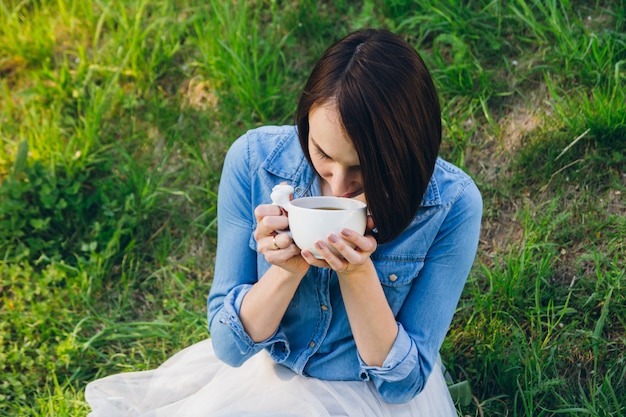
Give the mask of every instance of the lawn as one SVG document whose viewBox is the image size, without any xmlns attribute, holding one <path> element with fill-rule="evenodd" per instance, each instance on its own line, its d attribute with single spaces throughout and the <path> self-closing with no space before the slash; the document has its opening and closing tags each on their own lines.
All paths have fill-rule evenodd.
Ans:
<svg viewBox="0 0 626 417">
<path fill-rule="evenodd" d="M 477 258 L 441 354 L 454 381 L 470 381 L 474 400 L 459 413 L 472 416 L 625 416 L 626 406 L 626 6 L 622 1 L 498 0 L 229 1 L 161 0 L 6 0 L 0 3 L 0 396 L 0 416 L 85 416 L 88 411 L 83 395 L 86 382 L 114 373 L 154 368 L 179 349 L 208 337 L 205 303 L 211 283 L 217 230 L 215 224 L 217 189 L 223 157 L 231 142 L 248 129 L 265 124 L 292 123 L 298 94 L 314 62 L 331 42 L 355 29 L 368 26 L 383 27 L 404 35 L 421 53 L 435 78 L 443 106 L 444 141 L 442 156 L 472 174 L 483 194 L 485 211 Z"/>
</svg>

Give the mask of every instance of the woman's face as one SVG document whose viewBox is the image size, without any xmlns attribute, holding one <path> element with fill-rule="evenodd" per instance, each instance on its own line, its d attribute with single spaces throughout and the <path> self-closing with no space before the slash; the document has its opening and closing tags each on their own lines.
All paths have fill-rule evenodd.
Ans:
<svg viewBox="0 0 626 417">
<path fill-rule="evenodd" d="M 323 195 L 331 195 L 339 197 L 354 198 L 364 201 L 363 184 L 359 158 L 351 142 L 345 133 L 335 106 L 331 105 L 314 105 L 309 112 L 309 131 L 308 144 L 310 156 L 315 169 L 320 176 L 322 181 L 321 187 Z"/>
</svg>

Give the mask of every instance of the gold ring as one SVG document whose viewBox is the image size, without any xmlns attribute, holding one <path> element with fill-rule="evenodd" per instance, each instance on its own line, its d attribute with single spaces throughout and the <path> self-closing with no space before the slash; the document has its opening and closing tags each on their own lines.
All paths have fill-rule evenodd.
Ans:
<svg viewBox="0 0 626 417">
<path fill-rule="evenodd" d="M 348 269 L 350 265 L 349 262 L 346 262 L 346 267 L 341 271 L 339 272 L 343 273 L 347 272 Z"/>
<path fill-rule="evenodd" d="M 278 245 L 276 241 L 276 235 L 274 235 L 273 238 L 273 243 L 274 247 L 276 250 L 280 250 L 281 249 Z"/>
</svg>

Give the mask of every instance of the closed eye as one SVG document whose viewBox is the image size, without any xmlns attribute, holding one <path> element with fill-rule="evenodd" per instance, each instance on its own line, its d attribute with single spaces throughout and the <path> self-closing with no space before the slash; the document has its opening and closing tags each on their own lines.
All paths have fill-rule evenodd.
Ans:
<svg viewBox="0 0 626 417">
<path fill-rule="evenodd" d="M 316 155 L 321 159 L 324 160 L 328 160 L 332 159 L 331 157 L 326 154 L 326 153 L 315 144 L 314 146 Z"/>
</svg>

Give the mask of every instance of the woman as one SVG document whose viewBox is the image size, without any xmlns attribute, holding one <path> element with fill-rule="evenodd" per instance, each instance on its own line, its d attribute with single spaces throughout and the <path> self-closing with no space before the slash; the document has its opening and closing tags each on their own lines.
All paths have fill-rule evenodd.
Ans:
<svg viewBox="0 0 626 417">
<path fill-rule="evenodd" d="M 86 393 L 96 416 L 97 407 L 111 407 L 111 398 L 124 391 L 123 407 L 133 408 L 136 415 L 261 416 L 456 416 L 437 358 L 476 253 L 482 209 L 481 195 L 470 177 L 437 156 L 441 138 L 440 106 L 430 74 L 416 51 L 398 36 L 383 30 L 362 30 L 349 35 L 329 48 L 313 69 L 297 107 L 297 126 L 267 126 L 250 131 L 235 142 L 226 157 L 220 184 L 218 206 L 218 245 L 214 279 L 208 300 L 210 339 L 184 350 L 156 370 L 117 377 L 117 381 L 90 384 Z M 329 195 L 366 201 L 370 213 L 365 237 L 346 229 L 315 244 L 323 259 L 297 247 L 287 234 L 277 232 L 288 227 L 288 217 L 269 200 L 272 188 L 283 182 L 295 188 L 293 199 L 310 195 Z M 140 402 L 128 400 L 136 388 Z"/>
</svg>

